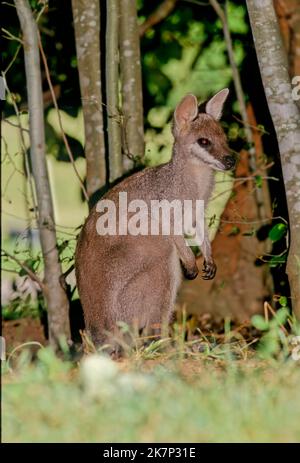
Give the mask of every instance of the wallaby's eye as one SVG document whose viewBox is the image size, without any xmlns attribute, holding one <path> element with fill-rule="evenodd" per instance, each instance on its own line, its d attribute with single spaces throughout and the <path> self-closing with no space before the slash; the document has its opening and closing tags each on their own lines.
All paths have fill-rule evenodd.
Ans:
<svg viewBox="0 0 300 463">
<path fill-rule="evenodd" d="M 203 147 L 207 147 L 211 145 L 211 141 L 209 139 L 205 138 L 201 138 L 198 140 L 198 144 Z"/>
</svg>

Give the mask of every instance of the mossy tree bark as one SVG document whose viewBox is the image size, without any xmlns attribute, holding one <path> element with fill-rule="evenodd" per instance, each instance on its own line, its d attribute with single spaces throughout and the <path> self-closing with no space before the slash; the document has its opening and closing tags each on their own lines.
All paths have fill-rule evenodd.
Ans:
<svg viewBox="0 0 300 463">
<path fill-rule="evenodd" d="M 300 4 L 299 0 L 274 0 L 274 5 L 278 20 L 281 33 L 286 50 L 288 54 L 289 72 L 291 78 L 295 76 L 300 76 Z"/>
<path fill-rule="evenodd" d="M 106 87 L 107 109 L 107 116 L 109 160 L 109 180 L 112 182 L 122 176 L 123 170 L 121 138 L 121 123 L 119 93 L 119 36 L 120 14 L 120 4 L 119 0 L 109 0 L 107 3 L 107 15 L 106 38 Z"/>
<path fill-rule="evenodd" d="M 120 57 L 122 90 L 122 109 L 124 120 L 123 125 L 124 139 L 123 141 L 125 154 L 130 158 L 137 159 L 141 159 L 144 155 L 144 141 L 143 118 L 142 84 L 141 71 L 139 30 L 137 18 L 136 0 L 122 0 L 120 3 Z M 126 163 L 125 170 L 131 166 Z M 123 160 L 126 162 L 126 156 Z"/>
<path fill-rule="evenodd" d="M 38 207 L 38 223 L 40 239 L 44 262 L 44 295 L 47 303 L 48 319 L 49 341 L 54 348 L 59 348 L 59 343 L 62 336 L 70 341 L 69 304 L 66 293 L 61 283 L 62 271 L 57 247 L 53 205 L 47 168 L 45 146 L 44 117 L 43 99 L 37 27 L 28 0 L 14 0 L 21 27 L 24 50 L 25 68 L 29 113 L 30 139 L 30 154 Z"/>
<path fill-rule="evenodd" d="M 103 125 L 103 115 L 101 85 L 100 54 L 100 4 L 98 0 L 72 0 L 77 59 L 84 119 L 85 139 L 85 154 L 87 165 L 86 181 L 88 197 L 90 197 L 102 187 L 106 184 L 105 143 Z"/>
</svg>

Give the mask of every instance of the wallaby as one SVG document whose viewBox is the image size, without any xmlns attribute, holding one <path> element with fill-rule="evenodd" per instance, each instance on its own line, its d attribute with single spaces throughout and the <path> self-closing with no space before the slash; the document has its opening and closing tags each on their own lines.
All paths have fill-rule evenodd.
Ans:
<svg viewBox="0 0 300 463">
<path fill-rule="evenodd" d="M 75 261 L 77 284 L 83 308 L 86 328 L 96 346 L 110 339 L 109 332 L 113 335 L 118 333 L 117 322 L 123 322 L 131 326 L 135 324 L 140 329 L 167 324 L 171 318 L 177 292 L 180 286 L 183 274 L 190 279 L 194 279 L 198 274 L 196 259 L 190 247 L 186 245 L 184 236 L 144 235 L 98 235 L 97 230 L 97 222 L 99 215 L 96 205 L 90 213 L 84 225 L 78 240 Z M 149 204 L 153 200 L 193 200 L 200 199 L 207 203 L 213 188 L 214 180 L 214 170 L 231 170 L 235 164 L 235 160 L 228 148 L 225 134 L 219 123 L 224 103 L 229 93 L 228 89 L 223 89 L 210 99 L 206 104 L 198 106 L 197 98 L 191 94 L 186 95 L 175 109 L 172 128 L 174 139 L 172 159 L 167 163 L 153 168 L 149 167 L 125 179 L 106 194 L 103 198 L 113 201 L 116 206 L 117 220 L 123 220 L 119 215 L 118 197 L 120 192 L 127 192 L 128 201 L 142 200 Z M 202 278 L 207 279 L 215 278 L 216 269 L 207 232 L 206 230 L 201 248 L 204 259 Z"/>
</svg>

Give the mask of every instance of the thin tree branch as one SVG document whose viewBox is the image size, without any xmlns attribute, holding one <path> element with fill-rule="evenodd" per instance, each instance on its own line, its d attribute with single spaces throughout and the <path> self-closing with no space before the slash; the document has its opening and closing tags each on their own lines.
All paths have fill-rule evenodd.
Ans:
<svg viewBox="0 0 300 463">
<path fill-rule="evenodd" d="M 27 273 L 29 277 L 39 285 L 40 289 L 44 292 L 47 290 L 46 286 L 43 282 L 35 273 L 35 272 L 30 269 L 24 262 L 22 262 L 17 258 L 3 249 L 1 249 L 1 257 L 7 257 L 15 262 Z"/>
<path fill-rule="evenodd" d="M 220 19 L 222 24 L 227 51 L 230 64 L 232 71 L 233 80 L 237 98 L 244 127 L 246 139 L 249 145 L 248 152 L 249 150 L 249 164 L 252 172 L 256 171 L 256 153 L 253 140 L 252 132 L 249 123 L 246 104 L 239 71 L 235 61 L 233 45 L 230 31 L 227 18 L 227 4 L 226 2 L 225 12 L 217 0 L 209 0 L 216 13 Z M 256 199 L 258 216 L 262 218 L 266 216 L 262 193 L 260 190 L 256 190 L 255 195 Z"/>
<path fill-rule="evenodd" d="M 280 219 L 287 224 L 287 222 L 283 217 L 279 216 L 275 217 L 268 217 L 263 219 L 257 220 L 252 220 L 248 221 L 248 220 L 239 221 L 235 220 L 231 221 L 230 220 L 220 219 L 220 222 L 224 223 L 243 224 L 259 224 L 267 222 L 271 222 L 275 220 Z"/>
<path fill-rule="evenodd" d="M 73 155 L 63 128 L 60 111 L 58 106 L 56 97 L 54 89 L 52 83 L 46 56 L 45 55 L 39 31 L 38 32 L 38 42 L 45 70 L 47 80 L 51 94 L 53 103 L 56 110 L 60 129 L 63 140 L 68 154 L 69 158 L 79 182 L 85 198 L 88 203 L 88 195 L 86 190 L 82 179 L 77 169 Z"/>
<path fill-rule="evenodd" d="M 269 135 L 271 134 L 267 131 L 266 131 L 264 127 L 262 128 L 258 126 L 248 123 L 247 126 L 256 131 L 259 132 L 264 135 Z M 239 122 L 245 125 L 243 120 L 234 115 L 233 114 L 233 118 Z"/>
<path fill-rule="evenodd" d="M 172 12 L 176 5 L 177 1 L 178 0 L 164 0 L 154 12 L 140 25 L 139 29 L 139 33 L 140 37 L 143 37 L 147 31 L 148 30 L 152 27 L 160 22 L 161 22 Z"/>
<path fill-rule="evenodd" d="M 9 96 L 13 106 L 18 122 L 19 131 L 20 135 L 21 148 L 23 156 L 26 176 L 28 181 L 34 213 L 35 220 L 38 222 L 37 209 L 37 203 L 33 181 L 32 175 L 31 175 L 27 152 L 23 131 L 28 130 L 23 128 L 21 122 L 20 113 L 19 109 L 16 103 L 14 96 L 11 92 L 6 80 L 5 75 L 3 75 L 6 90 Z"/>
<path fill-rule="evenodd" d="M 3 122 L 4 122 L 11 126 L 19 129 L 27 133 L 29 133 L 29 129 L 28 129 L 21 127 L 17 124 L 12 123 L 10 120 L 6 119 L 4 119 Z"/>
<path fill-rule="evenodd" d="M 7 35 L 3 35 L 3 39 L 4 38 L 8 40 L 17 41 L 21 43 L 19 44 L 23 44 L 23 41 L 18 37 L 14 35 L 9 31 L 6 29 L 2 27 L 1 30 Z"/>
<path fill-rule="evenodd" d="M 119 19 L 120 15 L 118 0 L 110 0 L 107 4 L 106 46 L 106 87 L 107 109 L 108 142 L 109 152 L 109 181 L 112 182 L 122 176 L 123 170 L 121 139 L 121 135 L 119 107 L 119 31 L 120 23 Z"/>
<path fill-rule="evenodd" d="M 9 70 L 17 58 L 17 57 L 22 46 L 22 45 L 20 42 L 19 44 L 14 55 L 12 59 L 6 68 L 3 72 L 4 77 Z"/>
<path fill-rule="evenodd" d="M 37 26 L 28 0 L 14 0 L 22 32 L 24 44 L 24 56 L 27 92 L 29 111 L 30 143 L 30 153 L 38 203 L 38 219 L 39 233 L 44 263 L 44 278 L 46 289 L 44 294 L 47 303 L 49 338 L 50 342 L 55 349 L 59 348 L 59 341 L 61 336 L 65 336 L 67 340 L 71 340 L 69 317 L 69 302 L 66 293 L 59 280 L 62 270 L 60 261 L 54 224 L 54 213 L 45 150 L 45 133 L 43 99 L 39 47 L 39 35 Z"/>
</svg>

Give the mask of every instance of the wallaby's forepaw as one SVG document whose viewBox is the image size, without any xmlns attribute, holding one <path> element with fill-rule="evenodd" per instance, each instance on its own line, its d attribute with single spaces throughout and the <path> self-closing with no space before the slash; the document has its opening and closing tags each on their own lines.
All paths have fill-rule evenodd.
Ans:
<svg viewBox="0 0 300 463">
<path fill-rule="evenodd" d="M 199 272 L 199 270 L 196 264 L 195 265 L 194 267 L 189 269 L 185 268 L 183 269 L 184 273 L 184 275 L 187 279 L 192 280 L 196 278 Z"/>
<path fill-rule="evenodd" d="M 212 261 L 204 261 L 202 272 L 202 279 L 207 280 L 213 279 L 215 277 L 217 268 L 215 263 Z"/>
</svg>

